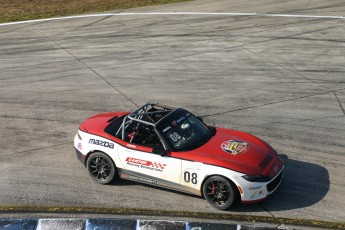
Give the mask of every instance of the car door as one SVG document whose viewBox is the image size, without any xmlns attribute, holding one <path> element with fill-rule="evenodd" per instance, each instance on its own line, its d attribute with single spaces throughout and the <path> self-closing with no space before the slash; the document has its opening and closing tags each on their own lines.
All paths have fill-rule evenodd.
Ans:
<svg viewBox="0 0 345 230">
<path fill-rule="evenodd" d="M 177 189 L 179 186 L 181 175 L 181 159 L 173 158 L 167 155 L 163 156 L 156 154 L 152 153 L 152 148 L 147 147 L 129 143 L 125 146 L 120 146 L 118 149 L 118 155 L 124 168 L 119 172 L 121 177 L 133 180 L 140 181 L 144 182 Z"/>
</svg>

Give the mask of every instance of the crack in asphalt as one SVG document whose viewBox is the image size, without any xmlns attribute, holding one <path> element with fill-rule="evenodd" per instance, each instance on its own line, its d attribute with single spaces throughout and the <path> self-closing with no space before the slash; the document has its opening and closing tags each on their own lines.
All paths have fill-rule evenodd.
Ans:
<svg viewBox="0 0 345 230">
<path fill-rule="evenodd" d="M 137 104 L 121 91 L 113 85 L 100 74 L 82 60 L 77 57 L 72 53 L 65 48 L 54 40 L 50 38 L 50 37 L 46 35 L 41 31 L 39 29 L 35 28 L 40 34 L 59 47 L 71 56 L 76 60 L 77 60 L 84 66 L 100 78 L 112 88 L 116 91 L 126 99 L 132 104 L 137 107 L 139 107 Z"/>
<path fill-rule="evenodd" d="M 78 27 L 74 29 L 65 31 L 66 32 L 56 34 L 55 36 L 57 36 L 62 35 L 67 33 L 76 31 L 80 29 L 88 27 L 94 25 L 107 19 L 113 17 L 111 16 L 104 16 L 106 17 L 99 19 L 101 20 L 97 20 L 91 23 L 89 23 L 85 25 Z"/>
<path fill-rule="evenodd" d="M 278 66 L 292 73 L 296 74 L 296 75 L 301 77 L 307 80 L 320 86 L 329 90 L 333 90 L 332 89 L 323 85 L 318 82 L 303 75 L 299 73 L 298 72 L 284 66 L 276 62 L 272 61 L 272 60 L 257 53 L 251 50 L 250 49 L 243 46 L 239 45 L 235 43 L 233 43 L 239 46 L 241 48 L 259 57 L 268 61 L 276 66 Z"/>
<path fill-rule="evenodd" d="M 278 218 L 273 215 L 268 209 L 264 207 L 262 203 L 258 203 L 259 208 L 260 207 L 265 211 L 279 223 L 279 225 L 277 227 L 281 225 L 284 225 L 284 223 Z"/>
<path fill-rule="evenodd" d="M 342 111 L 344 116 L 345 116 L 345 110 L 340 101 L 340 100 L 337 95 L 336 92 L 333 92 L 335 97 L 337 100 Z"/>
<path fill-rule="evenodd" d="M 42 121 L 57 122 L 73 122 L 73 123 L 77 121 L 58 120 L 56 119 L 37 118 L 33 118 L 35 117 L 31 118 L 27 117 L 14 116 L 4 115 L 0 115 L 0 118 L 17 119 L 34 120 L 38 121 Z M 79 122 L 78 120 L 77 122 Z"/>
<path fill-rule="evenodd" d="M 345 117 L 345 111 L 339 99 L 336 94 L 336 91 L 344 90 L 345 88 L 337 89 L 334 90 L 320 83 L 301 74 L 282 65 L 273 61 L 268 58 L 264 57 L 253 51 L 243 46 L 236 44 L 238 43 L 232 43 L 235 44 L 237 48 L 238 47 L 239 47 L 253 54 L 270 62 L 275 65 L 280 67 L 299 76 L 328 90 L 324 92 L 315 94 L 292 98 L 278 101 L 265 103 L 257 105 L 250 106 L 233 110 L 231 110 L 210 114 L 204 115 L 201 117 L 209 117 L 217 115 L 222 115 L 228 113 L 240 111 L 248 109 L 256 108 L 274 104 L 282 103 L 290 101 L 299 100 L 299 99 L 311 97 L 325 94 L 329 93 L 333 93 L 341 108 L 344 115 Z"/>
<path fill-rule="evenodd" d="M 50 62 L 38 63 L 32 64 L 22 65 L 18 67 L 13 67 L 0 69 L 0 73 L 3 72 L 9 71 L 22 70 L 33 68 L 39 68 L 40 66 L 44 66 L 57 64 L 66 63 L 70 63 L 72 61 L 77 61 L 74 58 L 72 59 L 56 61 L 56 60 Z M 1 78 L 0 81 L 3 80 L 9 80 L 9 78 Z M 11 77 L 10 79 L 23 78 L 21 77 Z"/>
<path fill-rule="evenodd" d="M 330 88 L 316 81 L 305 76 L 301 74 L 296 71 L 286 67 L 278 63 L 277 63 L 266 57 L 262 56 L 255 52 L 243 46 L 238 46 L 245 50 L 246 50 L 251 53 L 270 62 L 275 65 L 280 67 L 305 79 L 322 87 L 333 92 L 334 95 L 345 117 L 345 111 L 338 97 L 337 96 L 335 91 L 334 91 Z M 310 31 L 307 33 L 311 33 L 316 31 Z M 235 42 L 234 44 L 236 44 Z"/>
<path fill-rule="evenodd" d="M 278 101 L 275 101 L 261 104 L 255 105 L 250 106 L 236 109 L 220 112 L 215 113 L 211 114 L 207 114 L 200 117 L 210 117 L 219 115 L 223 115 L 229 113 L 246 110 L 255 108 L 262 107 L 275 104 L 281 103 L 298 100 L 300 99 L 312 97 L 326 94 L 331 93 L 335 93 L 333 92 L 345 90 L 345 88 L 341 88 L 339 89 L 338 89 L 326 91 L 319 93 L 312 94 L 299 97 L 291 98 Z"/>
<path fill-rule="evenodd" d="M 328 30 L 338 28 L 340 28 L 344 25 L 338 25 L 340 26 L 336 26 L 324 28 L 318 30 L 314 30 L 301 33 L 297 33 L 286 36 L 276 37 L 261 36 L 259 37 L 266 38 L 270 38 L 268 39 L 256 42 L 249 44 L 247 45 L 254 45 L 268 42 L 277 40 L 286 39 L 300 39 L 316 41 L 324 41 L 335 42 L 339 42 L 343 43 L 345 41 L 341 40 L 335 40 L 337 39 L 327 40 L 317 39 L 296 37 L 297 36 L 299 36 L 317 32 L 320 32 Z M 307 23 L 310 24 L 314 24 L 318 22 L 314 20 L 312 23 Z M 288 26 L 287 28 L 289 28 Z"/>
<path fill-rule="evenodd" d="M 45 147 L 38 148 L 34 149 L 26 150 L 14 153 L 1 156 L 0 155 L 0 159 L 6 158 L 8 157 L 15 156 L 29 152 L 41 150 L 47 149 L 60 146 L 70 144 L 74 142 L 72 141 L 68 142 L 67 142 L 53 145 Z"/>
<path fill-rule="evenodd" d="M 64 79 L 73 78 L 74 76 L 69 75 L 67 76 L 60 76 L 48 78 L 36 80 L 29 79 L 29 81 L 22 81 L 21 83 L 5 84 L 0 85 L 0 88 L 6 88 L 14 86 L 22 86 L 28 84 L 36 83 L 41 82 L 46 82 L 59 79 L 59 80 Z M 37 75 L 34 77 L 41 77 L 41 75 Z M 28 78 L 32 77 L 31 75 L 30 77 L 26 77 Z M 70 72 L 72 72 L 71 70 Z"/>
</svg>

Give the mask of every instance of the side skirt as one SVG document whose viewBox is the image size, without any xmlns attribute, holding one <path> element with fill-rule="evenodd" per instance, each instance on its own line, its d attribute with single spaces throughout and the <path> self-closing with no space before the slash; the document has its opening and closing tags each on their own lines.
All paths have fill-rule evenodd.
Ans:
<svg viewBox="0 0 345 230">
<path fill-rule="evenodd" d="M 182 192 L 191 194 L 201 196 L 201 194 L 199 190 L 195 189 L 175 183 L 164 180 L 154 177 L 148 176 L 144 174 L 139 173 L 123 169 L 117 168 L 120 178 L 124 179 L 138 182 L 155 186 L 169 189 Z"/>
</svg>

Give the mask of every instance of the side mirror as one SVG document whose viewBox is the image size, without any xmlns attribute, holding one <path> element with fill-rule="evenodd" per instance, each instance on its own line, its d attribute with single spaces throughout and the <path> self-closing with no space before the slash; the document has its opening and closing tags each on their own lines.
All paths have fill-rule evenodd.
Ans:
<svg viewBox="0 0 345 230">
<path fill-rule="evenodd" d="M 161 145 L 159 145 L 154 147 L 153 146 L 152 153 L 157 154 L 163 156 L 165 156 L 166 151 L 165 150 L 163 146 Z"/>
</svg>

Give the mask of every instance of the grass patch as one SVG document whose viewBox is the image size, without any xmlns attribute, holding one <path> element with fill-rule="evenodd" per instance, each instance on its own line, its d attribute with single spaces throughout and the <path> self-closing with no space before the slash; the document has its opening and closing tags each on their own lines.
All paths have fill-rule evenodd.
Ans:
<svg viewBox="0 0 345 230">
<path fill-rule="evenodd" d="M 59 16 L 76 15 L 80 14 L 101 12 L 115 10 L 162 4 L 181 2 L 190 0 L 0 0 L 0 23 L 7 22 L 29 20 L 34 19 L 54 17 Z"/>
</svg>

